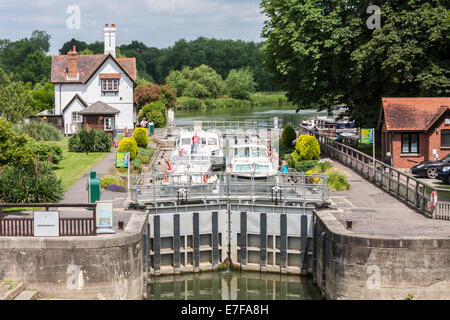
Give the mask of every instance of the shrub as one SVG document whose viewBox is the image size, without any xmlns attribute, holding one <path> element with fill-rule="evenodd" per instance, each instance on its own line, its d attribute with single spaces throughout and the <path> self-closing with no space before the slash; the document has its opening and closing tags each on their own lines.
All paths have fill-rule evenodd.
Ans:
<svg viewBox="0 0 450 320">
<path fill-rule="evenodd" d="M 148 141 L 149 141 L 147 132 L 146 128 L 135 128 L 133 133 L 133 137 L 136 141 L 138 146 L 142 147 L 146 147 L 148 145 Z"/>
<path fill-rule="evenodd" d="M 304 161 L 300 161 L 295 164 L 295 170 L 299 172 L 306 172 L 310 170 L 316 166 L 317 162 L 317 161 L 310 160 L 306 160 Z"/>
<path fill-rule="evenodd" d="M 110 184 L 112 185 L 108 185 L 104 188 L 107 190 L 115 192 L 127 192 L 127 188 L 126 187 L 114 184 Z"/>
<path fill-rule="evenodd" d="M 15 133 L 12 128 L 12 124 L 4 118 L 0 117 L 0 167 L 9 164 L 15 166 L 29 165 L 33 164 L 34 157 L 29 145 L 30 139 L 27 135 Z"/>
<path fill-rule="evenodd" d="M 154 124 L 155 128 L 161 128 L 165 126 L 167 122 L 167 111 L 165 106 L 163 102 L 161 101 L 156 101 L 148 104 L 144 106 L 138 114 L 138 121 L 140 122 L 144 116 L 145 116 L 147 120 L 152 120 Z"/>
<path fill-rule="evenodd" d="M 349 178 L 348 174 L 344 172 L 334 168 L 330 168 L 332 169 L 328 169 L 326 173 L 328 174 L 327 185 L 336 191 L 340 191 L 347 190 L 350 188 L 350 183 L 349 185 L 348 178 Z"/>
<path fill-rule="evenodd" d="M 30 121 L 29 123 L 22 125 L 17 125 L 13 126 L 14 131 L 19 134 L 26 134 L 34 139 L 38 141 L 61 141 L 63 136 L 61 131 L 52 125 L 47 123 L 43 121 Z"/>
<path fill-rule="evenodd" d="M 130 137 L 129 138 L 125 138 L 120 141 L 118 148 L 118 152 L 130 152 L 130 156 L 131 160 L 135 159 L 138 153 L 138 147 L 135 139 Z"/>
<path fill-rule="evenodd" d="M 286 162 L 287 160 L 288 167 L 293 168 L 297 167 L 295 165 L 295 161 L 292 159 L 287 159 Z"/>
<path fill-rule="evenodd" d="M 285 125 L 282 132 L 281 140 L 282 144 L 288 148 L 292 146 L 292 142 L 297 136 L 295 130 L 289 125 Z"/>
<path fill-rule="evenodd" d="M 0 202 L 13 203 L 55 203 L 62 199 L 63 191 L 61 180 L 56 177 L 52 171 L 50 162 L 38 162 L 34 165 L 29 165 L 21 167 L 11 166 L 4 166 L 0 174 Z"/>
<path fill-rule="evenodd" d="M 120 183 L 120 179 L 118 177 L 110 175 L 106 175 L 102 177 L 100 183 L 102 188 L 104 189 L 106 186 L 114 184 L 118 184 Z"/>
<path fill-rule="evenodd" d="M 181 97 L 177 99 L 177 108 L 186 109 L 199 109 L 203 107 L 205 107 L 204 106 L 203 102 L 199 99 L 198 98 L 186 97 Z M 208 99 L 208 101 L 211 100 L 216 101 L 215 99 Z"/>
<path fill-rule="evenodd" d="M 35 156 L 37 156 L 41 162 L 47 161 L 54 164 L 58 164 L 63 158 L 62 153 L 62 148 L 59 146 L 49 143 L 43 142 L 39 142 L 32 140 L 29 143 L 30 148 Z"/>
<path fill-rule="evenodd" d="M 110 152 L 112 143 L 110 136 L 102 130 L 94 129 L 82 129 L 82 130 L 73 135 L 69 140 L 68 146 L 70 152 L 86 152 L 87 155 L 90 152 Z"/>
<path fill-rule="evenodd" d="M 133 170 L 135 170 L 138 174 L 142 173 L 142 164 L 141 159 L 137 158 L 135 159 L 131 162 L 133 166 Z"/>
<path fill-rule="evenodd" d="M 134 94 L 136 100 L 139 105 L 144 106 L 152 102 L 157 101 L 162 101 L 166 108 L 175 107 L 176 103 L 176 94 L 173 89 L 166 85 L 162 85 L 146 83 L 138 86 L 135 90 L 135 96 Z"/>
<path fill-rule="evenodd" d="M 312 136 L 308 135 L 300 135 L 297 141 L 296 145 L 295 150 L 292 154 L 292 157 L 296 163 L 302 160 L 309 160 L 318 159 L 320 155 L 320 146 L 316 138 Z"/>
</svg>

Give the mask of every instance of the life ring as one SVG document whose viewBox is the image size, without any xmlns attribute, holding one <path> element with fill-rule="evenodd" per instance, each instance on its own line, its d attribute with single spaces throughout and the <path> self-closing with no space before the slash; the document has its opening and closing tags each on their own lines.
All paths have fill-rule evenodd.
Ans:
<svg viewBox="0 0 450 320">
<path fill-rule="evenodd" d="M 207 183 L 208 181 L 209 176 L 206 174 L 204 175 L 203 176 L 203 183 Z"/>
<path fill-rule="evenodd" d="M 429 206 L 431 210 L 433 210 L 437 203 L 437 194 L 436 190 L 433 190 L 431 194 L 431 198 L 428 204 L 428 206 Z"/>
</svg>

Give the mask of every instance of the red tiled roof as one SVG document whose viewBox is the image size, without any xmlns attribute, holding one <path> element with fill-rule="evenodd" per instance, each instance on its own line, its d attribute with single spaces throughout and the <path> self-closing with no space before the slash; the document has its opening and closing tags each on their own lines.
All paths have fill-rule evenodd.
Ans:
<svg viewBox="0 0 450 320">
<path fill-rule="evenodd" d="M 409 98 L 399 97 L 387 98 L 382 98 L 382 107 L 381 112 L 383 112 L 386 125 L 388 131 L 424 131 L 429 129 L 450 107 L 450 97 L 417 97 Z"/>
<path fill-rule="evenodd" d="M 67 80 L 66 75 L 66 69 L 68 66 L 68 55 L 53 55 L 52 58 L 51 83 L 86 83 L 103 63 L 109 55 L 78 55 L 77 69 L 79 74 L 79 79 L 75 80 Z M 111 56 L 120 66 L 133 81 L 136 81 L 137 76 L 136 67 L 136 58 L 115 58 Z"/>
</svg>

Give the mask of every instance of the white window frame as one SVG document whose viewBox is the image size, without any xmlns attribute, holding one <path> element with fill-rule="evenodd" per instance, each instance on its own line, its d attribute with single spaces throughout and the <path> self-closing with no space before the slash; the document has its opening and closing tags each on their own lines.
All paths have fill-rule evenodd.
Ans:
<svg viewBox="0 0 450 320">
<path fill-rule="evenodd" d="M 72 122 L 75 123 L 82 123 L 83 121 L 83 116 L 81 115 L 77 112 L 72 112 Z"/>
<path fill-rule="evenodd" d="M 113 131 L 114 129 L 114 118 L 112 117 L 104 117 L 104 131 Z M 110 123 L 108 126 L 109 121 Z"/>
<path fill-rule="evenodd" d="M 101 86 L 102 92 L 118 92 L 119 90 L 119 79 L 102 79 Z"/>
</svg>

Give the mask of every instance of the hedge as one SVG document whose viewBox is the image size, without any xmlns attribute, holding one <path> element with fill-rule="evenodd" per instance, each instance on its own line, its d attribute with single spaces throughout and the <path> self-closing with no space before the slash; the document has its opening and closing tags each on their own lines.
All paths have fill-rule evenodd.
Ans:
<svg viewBox="0 0 450 320">
<path fill-rule="evenodd" d="M 135 139 L 130 137 L 129 138 L 125 138 L 120 141 L 118 148 L 118 152 L 130 152 L 130 160 L 132 160 L 137 157 L 138 151 L 138 146 Z"/>
</svg>

